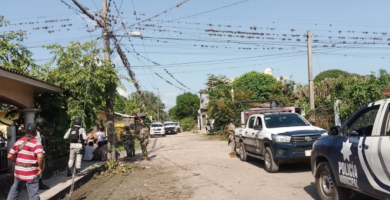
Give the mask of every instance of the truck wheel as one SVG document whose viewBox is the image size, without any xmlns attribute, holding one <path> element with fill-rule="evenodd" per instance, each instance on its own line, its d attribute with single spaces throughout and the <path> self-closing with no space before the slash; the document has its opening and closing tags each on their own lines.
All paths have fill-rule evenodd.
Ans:
<svg viewBox="0 0 390 200">
<path fill-rule="evenodd" d="M 336 184 L 334 177 L 328 162 L 323 162 L 318 165 L 317 172 L 315 177 L 315 181 L 318 195 L 319 195 L 321 200 L 338 200 L 349 199 L 348 190 L 345 189 L 340 187 L 337 187 Z"/>
<path fill-rule="evenodd" d="M 246 152 L 245 147 L 243 142 L 240 142 L 239 155 L 240 160 L 243 161 L 248 161 L 248 157 Z"/>
<path fill-rule="evenodd" d="M 265 170 L 270 173 L 273 173 L 278 172 L 279 168 L 279 164 L 274 161 L 273 155 L 271 150 L 268 146 L 265 151 L 264 160 Z"/>
</svg>

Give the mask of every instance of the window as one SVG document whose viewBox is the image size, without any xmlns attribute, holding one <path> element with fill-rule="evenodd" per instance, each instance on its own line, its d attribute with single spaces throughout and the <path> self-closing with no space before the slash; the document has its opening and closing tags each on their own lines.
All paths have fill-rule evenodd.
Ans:
<svg viewBox="0 0 390 200">
<path fill-rule="evenodd" d="M 294 113 L 287 113 L 285 114 L 271 114 L 264 117 L 266 127 L 271 128 L 287 127 L 300 126 L 309 126 L 310 124 L 299 115 Z"/>
<path fill-rule="evenodd" d="M 376 104 L 376 106 L 371 107 L 364 110 L 360 113 L 358 115 L 352 122 L 352 123 L 348 125 L 347 134 L 349 136 L 371 136 L 374 123 L 380 106 Z"/>
<path fill-rule="evenodd" d="M 249 120 L 248 128 L 253 128 L 256 117 L 251 117 Z"/>
<path fill-rule="evenodd" d="M 257 117 L 256 122 L 256 124 L 254 125 L 262 127 L 262 122 L 261 117 Z"/>
<path fill-rule="evenodd" d="M 390 136 L 390 104 L 389 104 L 386 111 L 385 116 L 382 127 L 381 135 L 384 136 Z"/>
</svg>

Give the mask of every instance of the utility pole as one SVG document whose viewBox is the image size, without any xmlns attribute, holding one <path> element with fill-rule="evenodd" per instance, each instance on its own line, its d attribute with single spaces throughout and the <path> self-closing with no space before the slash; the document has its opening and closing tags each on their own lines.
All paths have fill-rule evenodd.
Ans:
<svg viewBox="0 0 390 200">
<path fill-rule="evenodd" d="M 107 18 L 108 9 L 106 0 L 102 0 L 102 20 L 95 19 L 94 15 L 88 12 L 88 10 L 76 0 L 71 0 L 76 6 L 80 8 L 83 13 L 88 16 L 91 20 L 95 21 L 102 30 L 102 35 L 104 47 L 104 59 L 110 62 L 110 53 L 109 42 L 111 35 L 109 25 Z M 114 93 L 110 94 L 106 94 L 106 114 L 107 122 L 108 154 L 108 159 L 113 161 L 117 159 L 115 159 L 115 135 L 114 118 L 113 99 Z M 105 86 L 108 92 L 112 86 L 107 84 L 108 85 Z"/>
<path fill-rule="evenodd" d="M 309 29 L 307 32 L 307 39 L 308 57 L 308 71 L 309 83 L 309 87 L 310 105 L 310 109 L 313 110 L 315 109 L 314 98 L 314 93 L 313 78 L 312 61 L 312 53 L 311 36 L 311 32 Z"/>
<path fill-rule="evenodd" d="M 158 105 L 157 108 L 158 106 L 157 111 L 157 121 L 160 121 L 160 101 L 159 90 L 157 90 L 158 92 L 157 91 L 158 100 L 157 98 Z"/>
</svg>

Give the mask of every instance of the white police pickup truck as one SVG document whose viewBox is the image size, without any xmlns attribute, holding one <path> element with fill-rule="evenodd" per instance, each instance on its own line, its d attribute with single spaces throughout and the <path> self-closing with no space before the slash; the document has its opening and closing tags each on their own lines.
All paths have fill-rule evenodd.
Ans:
<svg viewBox="0 0 390 200">
<path fill-rule="evenodd" d="M 249 108 L 242 105 L 248 103 L 253 106 L 262 101 L 245 101 L 237 103 L 242 104 L 241 121 L 241 127 L 235 129 L 236 142 L 239 154 L 239 158 L 243 161 L 253 158 L 264 160 L 265 164 L 265 171 L 272 173 L 279 171 L 279 164 L 285 163 L 302 162 L 310 163 L 310 158 L 313 142 L 322 136 L 327 134 L 325 130 L 312 125 L 300 115 L 295 113 L 291 113 L 291 110 L 278 106 L 271 102 L 269 107 L 260 106 Z"/>
<path fill-rule="evenodd" d="M 355 113 L 341 126 L 330 127 L 329 136 L 322 137 L 313 145 L 313 149 L 311 157 L 312 171 L 315 178 L 316 186 L 319 195 L 322 200 L 328 200 L 348 199 L 356 191 L 360 192 L 375 198 L 384 199 L 390 199 L 390 99 L 386 99 L 377 102 L 369 103 Z"/>
</svg>

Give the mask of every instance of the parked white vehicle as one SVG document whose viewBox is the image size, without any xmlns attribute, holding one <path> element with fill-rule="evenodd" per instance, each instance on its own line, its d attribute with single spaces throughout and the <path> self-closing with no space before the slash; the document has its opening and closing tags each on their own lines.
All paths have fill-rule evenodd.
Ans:
<svg viewBox="0 0 390 200">
<path fill-rule="evenodd" d="M 153 124 L 152 122 L 150 129 L 150 133 L 151 137 L 158 136 L 165 136 L 165 134 L 164 125 L 160 122 L 154 122 Z"/>
<path fill-rule="evenodd" d="M 176 130 L 176 126 L 174 122 L 167 121 L 169 122 L 164 122 L 164 130 L 166 134 L 172 133 L 173 134 L 177 134 Z"/>
</svg>

